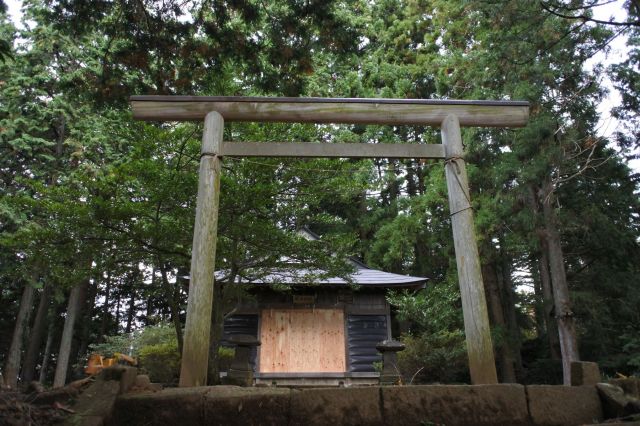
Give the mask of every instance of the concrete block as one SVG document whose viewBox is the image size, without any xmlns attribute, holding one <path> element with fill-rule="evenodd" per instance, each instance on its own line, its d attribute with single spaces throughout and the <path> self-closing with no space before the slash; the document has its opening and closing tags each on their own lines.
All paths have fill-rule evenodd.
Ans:
<svg viewBox="0 0 640 426">
<path fill-rule="evenodd" d="M 602 381 L 600 371 L 597 363 L 593 362 L 573 361 L 575 362 L 571 362 L 571 385 L 573 386 L 594 385 Z"/>
<path fill-rule="evenodd" d="M 107 381 L 97 380 L 81 393 L 77 401 L 73 406 L 73 410 L 80 416 L 89 416 L 108 417 L 112 412 L 116 398 L 119 393 L 120 383 L 115 381 Z"/>
<path fill-rule="evenodd" d="M 160 391 L 163 389 L 163 385 L 159 383 L 150 383 L 147 389 L 151 391 L 156 392 Z"/>
<path fill-rule="evenodd" d="M 138 375 L 135 379 L 134 385 L 136 388 L 145 389 L 149 387 L 151 382 L 149 376 L 145 374 L 146 375 Z"/>
<path fill-rule="evenodd" d="M 116 400 L 113 415 L 106 424 L 111 426 L 130 425 L 202 425 L 202 412 L 204 396 L 210 388 L 204 387 L 190 387 L 188 388 L 170 388 L 156 393 L 132 393 L 119 396 Z"/>
<path fill-rule="evenodd" d="M 217 386 L 211 388 L 204 396 L 204 425 L 241 425 L 245 426 L 258 425 L 280 425 L 287 424 L 290 407 L 290 400 L 291 390 L 282 388 L 251 388 L 232 386 Z"/>
<path fill-rule="evenodd" d="M 127 393 L 134 384 L 137 378 L 138 374 L 138 369 L 134 367 L 125 366 L 120 379 L 120 393 L 122 394 Z"/>
<path fill-rule="evenodd" d="M 600 399 L 595 386 L 579 386 L 575 387 L 547 385 L 531 385 L 526 387 L 527 398 L 531 417 L 534 424 L 548 426 L 554 425 L 563 426 L 580 425 L 600 422 L 604 418 Z"/>
<path fill-rule="evenodd" d="M 383 409 L 385 424 L 401 425 L 444 424 L 448 426 L 465 425 L 525 425 L 529 424 L 526 399 L 524 387 L 516 384 L 501 384 L 499 385 L 444 385 L 384 387 L 382 391 Z"/>
<path fill-rule="evenodd" d="M 102 369 L 96 377 L 99 380 L 104 380 L 106 381 L 111 380 L 120 381 L 125 374 L 126 374 L 127 370 L 134 368 L 121 365 L 113 365 L 106 368 Z"/>
<path fill-rule="evenodd" d="M 384 425 L 380 404 L 380 387 L 363 387 L 363 388 L 313 389 L 292 392 L 291 396 L 290 425 L 299 425 L 310 426 L 319 425 L 323 426 L 328 425 Z"/>
<path fill-rule="evenodd" d="M 623 389 L 617 386 L 607 383 L 599 383 L 596 387 L 600 396 L 604 414 L 606 418 L 616 418 L 621 417 L 627 414 L 627 406 L 630 402 Z"/>
<path fill-rule="evenodd" d="M 625 393 L 623 389 L 610 383 L 599 383 L 596 386 L 598 392 L 601 399 L 604 414 L 606 418 L 619 418 L 640 413 L 640 400 Z"/>
</svg>

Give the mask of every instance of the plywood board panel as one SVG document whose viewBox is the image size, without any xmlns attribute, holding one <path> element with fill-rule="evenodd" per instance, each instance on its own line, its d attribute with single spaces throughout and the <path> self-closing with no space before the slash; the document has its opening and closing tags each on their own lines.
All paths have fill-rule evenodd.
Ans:
<svg viewBox="0 0 640 426">
<path fill-rule="evenodd" d="M 260 366 L 260 372 L 267 373 L 281 372 L 286 373 L 345 372 L 344 315 L 342 310 L 330 309 L 269 309 L 262 311 L 262 316 Z"/>
<path fill-rule="evenodd" d="M 320 314 L 323 318 L 325 324 L 329 324 L 331 326 L 322 328 L 318 334 L 321 345 L 324 349 L 320 353 L 320 365 L 323 371 L 335 371 L 336 368 L 340 368 L 343 372 L 345 369 L 345 351 L 344 320 L 343 310 L 324 310 Z M 339 347 L 339 351 L 334 349 Z"/>
</svg>

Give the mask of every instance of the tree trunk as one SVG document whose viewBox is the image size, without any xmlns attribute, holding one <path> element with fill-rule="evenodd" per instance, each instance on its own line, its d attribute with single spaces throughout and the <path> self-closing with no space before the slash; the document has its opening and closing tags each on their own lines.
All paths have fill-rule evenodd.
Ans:
<svg viewBox="0 0 640 426">
<path fill-rule="evenodd" d="M 116 303 L 117 303 L 116 313 L 115 317 L 116 329 L 116 333 L 120 332 L 119 331 L 120 321 L 120 310 L 121 300 L 121 296 L 120 292 L 118 292 L 117 299 Z"/>
<path fill-rule="evenodd" d="M 25 284 L 21 299 L 18 313 L 11 342 L 6 361 L 4 375 L 5 386 L 15 389 L 17 385 L 21 359 L 22 347 L 26 328 L 27 330 L 30 315 L 32 308 L 34 292 L 34 288 L 29 281 Z"/>
<path fill-rule="evenodd" d="M 393 159 L 388 160 L 386 175 L 385 173 L 385 179 L 387 179 L 387 189 L 389 197 L 389 205 L 391 206 L 393 213 L 397 213 L 397 205 L 395 204 L 400 194 L 400 186 L 398 180 L 398 167 L 397 160 Z"/>
<path fill-rule="evenodd" d="M 418 193 L 423 196 L 426 192 L 425 173 L 422 166 L 424 164 L 421 162 L 416 166 L 417 168 L 417 172 L 416 170 L 418 181 Z"/>
<path fill-rule="evenodd" d="M 553 290 L 555 315 L 558 325 L 560 345 L 563 368 L 563 381 L 565 385 L 571 385 L 571 362 L 579 360 L 579 356 L 574 318 L 569 293 L 563 255 L 556 214 L 553 205 L 553 195 L 551 191 L 551 183 L 547 182 L 542 192 L 543 206 L 543 212 L 545 223 L 545 233 L 547 238 L 550 273 Z"/>
<path fill-rule="evenodd" d="M 234 313 L 240 303 L 240 299 L 234 308 L 229 312 L 225 314 L 224 309 L 225 301 L 223 285 L 220 281 L 214 279 L 214 293 L 210 334 L 209 358 L 208 371 L 208 384 L 213 385 L 220 384 L 220 359 L 219 352 L 224 331 L 224 321 Z M 236 279 L 238 271 L 238 239 L 233 239 L 231 249 L 231 265 L 228 283 L 234 283 Z"/>
<path fill-rule="evenodd" d="M 505 317 L 511 354 L 515 363 L 516 375 L 522 377 L 523 369 L 521 351 L 521 339 L 520 330 L 517 319 L 516 310 L 516 301 L 513 282 L 511 275 L 511 262 L 503 252 L 501 264 L 501 273 L 498 278 L 498 282 L 501 288 L 503 305 L 503 310 Z M 501 247 L 505 246 L 504 241 L 500 240 Z"/>
<path fill-rule="evenodd" d="M 157 321 L 153 318 L 154 314 L 154 301 L 153 292 L 147 292 L 146 308 L 145 319 L 145 327 L 152 325 Z M 158 285 L 158 279 L 156 275 L 158 270 L 155 265 L 152 267 L 151 282 L 151 288 L 156 289 Z M 160 305 L 164 304 L 162 298 L 160 301 Z"/>
<path fill-rule="evenodd" d="M 416 240 L 414 245 L 415 261 L 413 266 L 414 270 L 414 274 L 417 276 L 426 276 L 430 273 L 427 260 L 430 256 L 428 243 L 424 241 L 425 239 L 419 232 L 416 236 Z"/>
<path fill-rule="evenodd" d="M 132 274 L 130 284 L 130 294 L 129 305 L 127 313 L 127 321 L 125 331 L 127 334 L 131 333 L 135 311 L 135 296 L 136 298 L 135 289 L 135 275 Z"/>
<path fill-rule="evenodd" d="M 152 296 L 148 295 L 146 302 L 145 313 L 145 322 L 144 320 L 145 327 L 148 326 L 153 325 L 153 309 L 154 301 Z"/>
<path fill-rule="evenodd" d="M 546 333 L 546 325 L 544 317 L 544 300 L 540 278 L 539 259 L 532 253 L 530 253 L 530 269 L 532 278 L 534 293 L 535 294 L 534 311 L 536 327 L 536 333 L 538 340 L 542 340 Z"/>
<path fill-rule="evenodd" d="M 540 235 L 539 240 L 541 249 L 539 266 L 541 283 L 543 296 L 543 308 L 551 359 L 557 360 L 560 359 L 560 346 L 558 328 L 556 321 L 553 314 L 554 308 L 554 301 L 552 285 L 549 268 L 548 253 L 548 244 L 544 235 Z"/>
<path fill-rule="evenodd" d="M 66 381 L 69 363 L 75 323 L 80 313 L 82 306 L 83 296 L 86 296 L 86 289 L 88 285 L 88 280 L 84 280 L 73 288 L 70 293 L 67 309 L 67 315 L 65 319 L 57 361 L 55 374 L 53 383 L 53 387 L 63 387 Z"/>
<path fill-rule="evenodd" d="M 490 317 L 492 323 L 495 329 L 500 333 L 498 352 L 498 361 L 500 377 L 502 383 L 516 383 L 516 377 L 514 365 L 515 363 L 509 347 L 509 340 L 507 337 L 507 329 L 503 313 L 502 305 L 498 283 L 497 272 L 495 262 L 482 264 L 482 273 L 486 291 Z"/>
<path fill-rule="evenodd" d="M 405 181 L 406 179 L 407 196 L 411 197 L 415 196 L 417 192 L 416 173 L 414 166 L 416 163 L 413 159 L 409 159 L 404 162 L 406 169 L 406 174 Z"/>
<path fill-rule="evenodd" d="M 52 287 L 47 281 L 44 286 L 41 294 L 36 315 L 30 335 L 29 342 L 22 370 L 22 381 L 26 384 L 30 383 L 35 378 L 35 370 L 41 349 L 48 316 L 51 299 Z"/>
<path fill-rule="evenodd" d="M 98 288 L 98 279 L 95 279 L 93 283 L 89 287 L 88 295 L 84 298 L 85 300 L 84 307 L 81 314 L 83 319 L 79 346 L 75 358 L 76 364 L 80 364 L 79 361 L 83 359 L 87 352 L 91 334 L 91 328 L 95 305 L 95 301 Z"/>
<path fill-rule="evenodd" d="M 539 260 L 538 265 L 543 297 L 543 308 L 545 324 L 549 341 L 550 355 L 552 359 L 561 359 L 559 354 L 560 348 L 557 323 L 553 317 L 554 301 L 551 278 L 549 267 L 547 236 L 545 229 L 541 227 L 536 230 L 540 247 Z M 540 192 L 532 185 L 530 185 L 528 201 L 531 208 L 538 217 L 540 214 L 540 204 L 537 195 Z"/>
<path fill-rule="evenodd" d="M 367 197 L 366 190 L 358 194 L 358 206 L 359 216 L 356 220 L 357 226 L 357 230 L 360 238 L 360 243 L 359 245 L 360 249 L 359 254 L 360 258 L 365 259 L 365 249 L 368 239 L 368 230 L 364 223 L 363 218 L 367 217 Z"/>
<path fill-rule="evenodd" d="M 159 261 L 161 273 L 161 277 L 165 295 L 165 298 L 169 304 L 171 312 L 171 318 L 175 329 L 179 352 L 182 353 L 183 343 L 182 327 L 179 315 L 179 302 L 167 277 L 166 265 L 160 261 Z"/>
<path fill-rule="evenodd" d="M 111 286 L 111 271 L 107 272 L 106 284 L 104 305 L 103 305 L 101 322 L 99 335 L 98 338 L 98 343 L 102 343 L 106 334 L 107 328 L 107 321 L 109 314 L 109 306 Z"/>
<path fill-rule="evenodd" d="M 49 325 L 48 329 L 46 342 L 41 364 L 39 376 L 39 382 L 44 383 L 46 379 L 47 372 L 50 354 L 53 343 L 55 331 L 55 327 L 56 311 L 55 306 L 50 313 L 49 321 Z"/>
</svg>

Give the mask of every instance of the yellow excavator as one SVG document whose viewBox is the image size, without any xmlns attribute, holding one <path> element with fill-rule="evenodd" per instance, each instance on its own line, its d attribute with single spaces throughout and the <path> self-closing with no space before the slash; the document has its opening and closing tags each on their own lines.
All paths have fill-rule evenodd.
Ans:
<svg viewBox="0 0 640 426">
<path fill-rule="evenodd" d="M 134 366 L 138 364 L 136 359 L 130 356 L 120 353 L 115 352 L 113 357 L 107 358 L 97 353 L 92 353 L 89 358 L 87 365 L 85 369 L 85 373 L 92 376 L 100 372 L 104 368 L 114 365 L 118 364 Z"/>
</svg>

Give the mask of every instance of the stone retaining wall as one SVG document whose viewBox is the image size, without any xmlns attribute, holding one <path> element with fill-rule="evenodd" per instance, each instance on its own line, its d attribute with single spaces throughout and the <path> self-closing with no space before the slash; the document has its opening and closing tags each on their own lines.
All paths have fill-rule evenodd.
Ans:
<svg viewBox="0 0 640 426">
<path fill-rule="evenodd" d="M 168 424 L 203 425 L 380 425 L 577 425 L 596 423 L 603 420 L 602 405 L 595 386 L 566 387 L 562 386 L 525 386 L 513 384 L 471 386 L 463 385 L 400 386 L 297 390 L 281 388 L 244 388 L 229 386 L 166 389 L 160 392 L 122 395 L 117 398 L 112 415 L 107 421 L 107 425 L 164 425 Z"/>
</svg>

